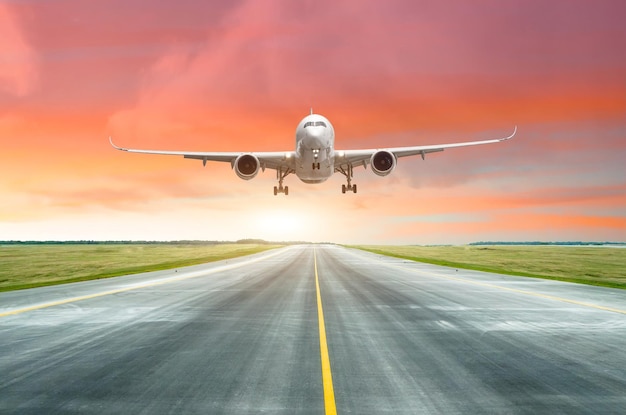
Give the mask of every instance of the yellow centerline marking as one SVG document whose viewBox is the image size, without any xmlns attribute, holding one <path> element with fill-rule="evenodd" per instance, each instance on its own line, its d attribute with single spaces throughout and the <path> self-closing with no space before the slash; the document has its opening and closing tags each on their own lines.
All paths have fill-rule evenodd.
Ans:
<svg viewBox="0 0 626 415">
<path fill-rule="evenodd" d="M 280 252 L 274 252 L 267 255 L 235 264 L 220 266 L 209 270 L 186 273 L 180 276 L 172 277 L 144 283 L 138 283 L 122 288 L 111 290 L 59 300 L 16 309 L 0 313 L 0 318 L 46 308 L 100 297 L 129 291 L 156 286 L 212 274 L 232 269 L 253 263 L 278 255 Z"/>
<path fill-rule="evenodd" d="M 328 350 L 323 312 L 319 281 L 315 247 L 314 250 L 314 264 L 318 314 L 320 346 L 321 363 L 325 410 L 325 415 L 334 415 L 338 412 L 336 409 L 329 354 Z"/>
</svg>

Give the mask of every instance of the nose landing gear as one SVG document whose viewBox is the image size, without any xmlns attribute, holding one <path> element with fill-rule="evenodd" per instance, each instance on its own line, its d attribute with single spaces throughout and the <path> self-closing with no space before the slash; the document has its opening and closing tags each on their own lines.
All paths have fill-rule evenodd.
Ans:
<svg viewBox="0 0 626 415">
<path fill-rule="evenodd" d="M 313 156 L 314 160 L 312 164 L 312 169 L 315 170 L 315 169 L 320 170 L 320 163 L 317 161 L 319 157 L 320 149 L 312 149 Z"/>
</svg>

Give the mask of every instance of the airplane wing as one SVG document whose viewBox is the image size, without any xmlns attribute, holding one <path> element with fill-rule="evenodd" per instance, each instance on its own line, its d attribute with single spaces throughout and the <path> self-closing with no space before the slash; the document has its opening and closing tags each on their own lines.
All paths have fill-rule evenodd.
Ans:
<svg viewBox="0 0 626 415">
<path fill-rule="evenodd" d="M 423 159 L 427 153 L 440 152 L 450 148 L 462 147 L 496 143 L 508 140 L 512 138 L 517 132 L 517 125 L 512 134 L 506 137 L 497 139 L 478 141 L 454 143 L 437 145 L 415 146 L 372 149 L 354 150 L 337 150 L 335 160 L 335 168 L 339 170 L 343 168 L 361 166 L 365 167 L 371 162 L 371 158 L 376 152 L 383 151 L 391 153 L 397 158 L 417 155 L 421 155 Z"/>
<path fill-rule="evenodd" d="M 277 152 L 252 152 L 248 153 L 242 152 L 194 152 L 133 149 L 120 147 L 114 144 L 111 137 L 109 137 L 110 144 L 117 150 L 133 153 L 180 156 L 189 159 L 193 159 L 202 160 L 205 166 L 207 161 L 224 162 L 229 162 L 232 167 L 239 156 L 246 155 L 252 155 L 258 159 L 261 169 L 265 170 L 266 168 L 284 171 L 295 168 L 295 152 L 291 151 Z"/>
</svg>

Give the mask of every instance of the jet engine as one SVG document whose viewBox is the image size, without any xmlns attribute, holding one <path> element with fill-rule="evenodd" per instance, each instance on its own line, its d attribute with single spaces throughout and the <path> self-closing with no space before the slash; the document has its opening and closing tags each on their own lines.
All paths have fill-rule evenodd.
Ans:
<svg viewBox="0 0 626 415">
<path fill-rule="evenodd" d="M 234 162 L 233 167 L 238 177 L 244 180 L 249 180 L 255 177 L 258 173 L 260 169 L 260 163 L 257 157 L 253 155 L 249 154 L 242 154 L 236 158 Z"/>
<path fill-rule="evenodd" d="M 370 162 L 372 170 L 376 175 L 381 176 L 386 176 L 394 170 L 396 166 L 396 157 L 390 152 L 385 150 L 381 150 L 374 153 L 371 157 Z"/>
</svg>

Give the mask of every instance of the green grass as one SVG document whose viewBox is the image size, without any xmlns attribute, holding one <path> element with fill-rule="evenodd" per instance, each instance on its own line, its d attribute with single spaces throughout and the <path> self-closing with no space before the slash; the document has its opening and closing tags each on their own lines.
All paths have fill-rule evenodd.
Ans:
<svg viewBox="0 0 626 415">
<path fill-rule="evenodd" d="M 175 268 L 232 258 L 251 254 L 278 247 L 278 245 L 234 244 L 199 245 L 189 244 L 148 244 L 144 245 L 130 244 L 120 244 L 98 245 L 17 245 L 0 247 L 0 291 L 6 291 L 97 279 L 144 272 Z"/>
<path fill-rule="evenodd" d="M 626 248 L 538 246 L 433 246 L 353 246 L 356 248 L 380 254 L 416 261 L 452 267 L 514 275 L 557 280 L 626 289 Z"/>
</svg>

